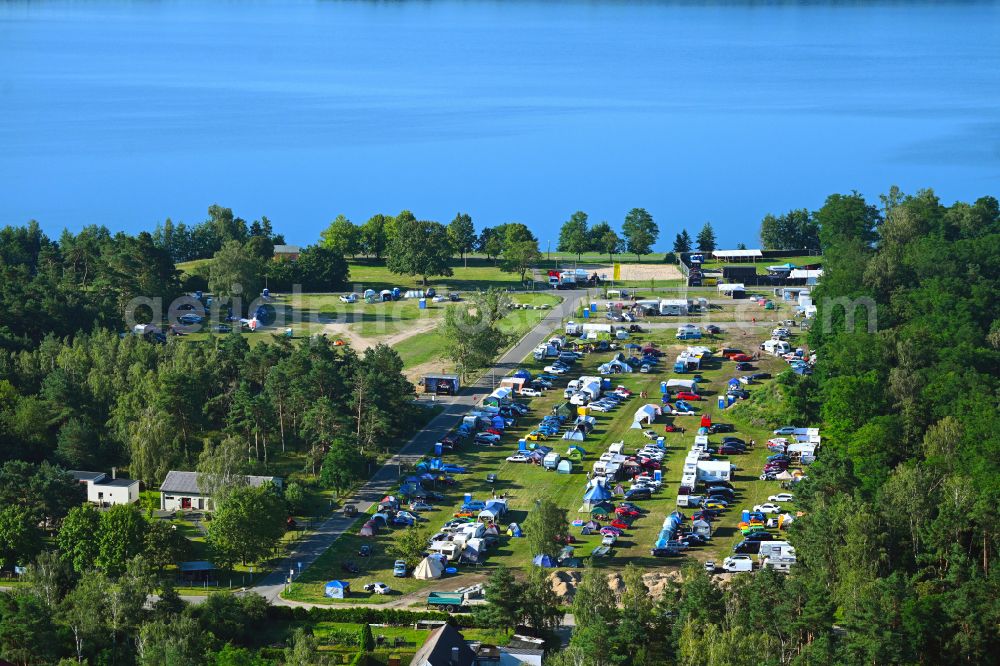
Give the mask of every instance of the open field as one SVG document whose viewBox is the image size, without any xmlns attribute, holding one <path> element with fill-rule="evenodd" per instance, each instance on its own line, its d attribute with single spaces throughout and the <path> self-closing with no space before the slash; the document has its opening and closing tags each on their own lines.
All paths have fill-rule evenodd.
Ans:
<svg viewBox="0 0 1000 666">
<path fill-rule="evenodd" d="M 500 476 L 495 491 L 508 493 L 511 510 L 503 521 L 523 523 L 537 499 L 548 498 L 567 510 L 569 520 L 588 517 L 579 511 L 586 478 L 584 473 L 611 442 L 623 440 L 630 452 L 647 442 L 641 431 L 630 428 L 634 411 L 645 402 L 658 401 L 660 381 L 674 375 L 669 371 L 674 355 L 685 346 L 673 339 L 674 330 L 659 328 L 633 338 L 641 342 L 653 342 L 666 352 L 667 365 L 659 373 L 618 375 L 614 380 L 637 394 L 616 411 L 596 414 L 598 426 L 582 445 L 587 452 L 583 467 L 577 466 L 573 474 L 561 475 L 534 466 L 506 462 L 505 458 L 517 448 L 516 442 L 561 400 L 565 380 L 583 374 L 595 374 L 596 366 L 611 357 L 610 353 L 588 355 L 545 396 L 528 400 L 533 412 L 507 431 L 499 447 L 480 447 L 470 443 L 445 457 L 447 461 L 468 467 L 471 473 L 456 476 L 458 485 L 439 489 L 449 497 L 439 508 L 425 514 L 425 526 L 435 529 L 457 510 L 465 492 L 478 499 L 488 499 L 493 489 L 484 479 L 492 471 Z M 740 470 L 734 479 L 737 495 L 736 507 L 728 510 L 714 526 L 715 536 L 709 545 L 689 551 L 688 557 L 664 560 L 650 557 L 650 550 L 665 516 L 674 510 L 682 463 L 698 424 L 698 417 L 669 417 L 660 419 L 654 428 L 661 433 L 668 421 L 685 427 L 687 433 L 666 433 L 665 485 L 652 500 L 641 502 L 646 512 L 617 544 L 611 557 L 596 561 L 596 565 L 615 569 L 631 561 L 652 570 L 676 569 L 691 559 L 720 561 L 740 538 L 736 526 L 739 508 L 750 508 L 780 490 L 779 484 L 756 479 L 768 453 L 764 444 L 769 432 L 735 421 L 736 435 L 760 444 L 746 455 L 733 457 Z M 371 599 L 359 589 L 365 582 L 383 581 L 400 590 L 400 595 L 430 589 L 454 589 L 502 564 L 521 569 L 531 564 L 526 540 L 504 537 L 482 566 L 460 565 L 460 575 L 432 582 L 391 578 L 392 557 L 385 551 L 399 532 L 388 529 L 374 539 L 363 539 L 355 534 L 343 537 L 286 592 L 287 598 L 303 601 L 323 602 L 322 583 L 346 576 L 357 588 L 350 600 L 384 603 L 392 599 Z M 717 407 L 716 395 L 725 391 L 725 382 L 735 375 L 732 362 L 715 358 L 702 371 L 705 400 L 696 404 L 700 413 L 709 413 L 714 421 L 733 422 Z M 754 335 L 734 328 L 704 343 L 711 347 L 734 346 L 751 352 L 767 336 L 773 322 L 789 316 L 788 310 L 766 311 L 758 307 L 758 320 Z M 357 562 L 363 569 L 358 575 L 347 575 L 338 568 L 343 560 L 356 560 L 357 548 L 363 543 L 373 543 L 376 553 L 369 562 Z M 570 530 L 577 539 L 577 555 L 585 556 L 600 542 L 600 536 L 581 536 L 577 527 Z M 754 364 L 762 371 L 777 374 L 787 366 L 779 359 L 768 357 Z M 538 373 L 543 365 L 529 361 L 522 365 Z M 568 443 L 556 439 L 555 451 L 564 452 Z M 650 400 L 640 400 L 638 392 L 648 391 Z"/>
<path fill-rule="evenodd" d="M 815 256 L 802 256 L 774 259 L 759 259 L 754 262 L 743 262 L 708 260 L 703 265 L 703 269 L 719 271 L 725 266 L 742 266 L 755 265 L 758 276 L 767 274 L 767 266 L 791 263 L 797 266 L 822 264 L 823 257 L 820 254 Z"/>
</svg>

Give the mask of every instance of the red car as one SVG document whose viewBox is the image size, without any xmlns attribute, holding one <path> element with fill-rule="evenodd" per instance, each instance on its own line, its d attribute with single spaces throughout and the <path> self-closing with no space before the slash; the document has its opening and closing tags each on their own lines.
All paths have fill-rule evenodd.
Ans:
<svg viewBox="0 0 1000 666">
<path fill-rule="evenodd" d="M 752 361 L 752 357 L 746 354 L 736 354 L 730 357 L 732 361 L 739 362 L 748 362 Z"/>
<path fill-rule="evenodd" d="M 620 530 L 626 530 L 630 528 L 630 524 L 619 519 L 616 519 L 610 523 L 610 526 L 616 528 Z"/>
<path fill-rule="evenodd" d="M 619 506 L 615 508 L 615 512 L 618 516 L 627 517 L 636 517 L 640 515 L 640 512 L 636 509 L 624 506 Z"/>
<path fill-rule="evenodd" d="M 676 399 L 692 401 L 699 401 L 703 399 L 700 395 L 694 393 L 681 391 L 676 395 Z"/>
<path fill-rule="evenodd" d="M 640 466 L 646 469 L 656 470 L 661 469 L 661 464 L 660 462 L 650 458 L 640 458 L 639 462 Z"/>
<path fill-rule="evenodd" d="M 490 427 L 485 430 L 485 432 L 496 435 L 501 436 L 504 434 L 503 431 L 496 428 Z"/>
</svg>

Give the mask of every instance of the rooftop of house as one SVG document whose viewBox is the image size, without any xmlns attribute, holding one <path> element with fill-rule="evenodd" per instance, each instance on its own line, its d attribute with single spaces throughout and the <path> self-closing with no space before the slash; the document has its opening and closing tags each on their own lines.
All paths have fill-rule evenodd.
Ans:
<svg viewBox="0 0 1000 666">
<path fill-rule="evenodd" d="M 125 478 L 113 478 L 107 474 L 102 472 L 81 471 L 77 470 L 70 470 L 69 473 L 79 482 L 89 482 L 96 485 L 115 487 L 130 487 L 133 485 L 138 485 L 139 481 Z"/>
<path fill-rule="evenodd" d="M 76 480 L 81 482 L 86 481 L 96 481 L 104 477 L 106 473 L 100 472 L 70 470 L 69 472 L 74 478 Z"/>
<path fill-rule="evenodd" d="M 468 645 L 460 632 L 450 625 L 446 624 L 433 631 L 411 660 L 411 666 L 472 666 L 476 661 L 476 654 Z"/>
<path fill-rule="evenodd" d="M 204 494 L 201 490 L 198 482 L 199 472 L 179 471 L 170 470 L 160 487 L 160 492 L 197 495 Z M 251 476 L 246 477 L 248 484 L 253 487 L 258 487 L 268 482 L 281 483 L 280 477 L 268 476 Z"/>
<path fill-rule="evenodd" d="M 274 254 L 280 254 L 299 253 L 301 247 L 294 245 L 283 244 L 285 245 L 274 245 Z"/>
</svg>

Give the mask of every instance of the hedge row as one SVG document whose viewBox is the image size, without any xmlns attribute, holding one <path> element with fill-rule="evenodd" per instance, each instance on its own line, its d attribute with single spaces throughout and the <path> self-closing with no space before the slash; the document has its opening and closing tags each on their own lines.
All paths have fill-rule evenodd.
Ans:
<svg viewBox="0 0 1000 666">
<path fill-rule="evenodd" d="M 426 620 L 446 621 L 455 627 L 476 627 L 474 617 L 470 615 L 455 615 L 434 611 L 412 611 L 389 608 L 367 607 L 315 607 L 311 608 L 283 606 L 270 606 L 268 610 L 269 619 L 282 621 L 358 623 L 379 624 L 394 626 L 409 626 L 419 621 Z"/>
</svg>

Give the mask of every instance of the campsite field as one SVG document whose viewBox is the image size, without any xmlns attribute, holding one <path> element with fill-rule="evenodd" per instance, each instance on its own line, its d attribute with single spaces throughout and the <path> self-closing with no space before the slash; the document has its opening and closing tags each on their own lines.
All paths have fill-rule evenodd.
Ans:
<svg viewBox="0 0 1000 666">
<path fill-rule="evenodd" d="M 475 499 L 489 499 L 494 488 L 484 480 L 487 473 L 498 473 L 497 493 L 507 493 L 511 510 L 503 521 L 523 523 L 536 501 L 545 497 L 567 510 L 568 520 L 587 519 L 580 511 L 587 470 L 611 442 L 623 441 L 630 452 L 647 442 L 642 430 L 630 429 L 634 412 L 642 403 L 659 401 L 659 381 L 674 376 L 668 364 L 661 365 L 661 372 L 618 375 L 614 380 L 636 394 L 613 412 L 596 414 L 597 428 L 581 445 L 588 451 L 582 467 L 577 465 L 571 475 L 559 474 L 531 465 L 509 463 L 504 459 L 517 449 L 517 439 L 524 436 L 553 406 L 562 402 L 562 389 L 568 379 L 584 374 L 596 374 L 596 367 L 611 357 L 611 352 L 588 355 L 546 395 L 527 401 L 533 411 L 508 430 L 498 447 L 481 447 L 471 443 L 445 457 L 447 461 L 468 467 L 470 473 L 456 476 L 458 484 L 452 488 L 440 488 L 449 498 L 433 511 L 425 512 L 423 525 L 434 531 L 460 507 L 463 493 L 471 493 Z M 734 479 L 737 502 L 714 525 L 714 538 L 707 546 L 690 550 L 684 558 L 656 559 L 649 554 L 664 517 L 674 510 L 683 457 L 689 448 L 700 417 L 662 417 L 652 428 L 664 436 L 668 451 L 665 460 L 664 489 L 651 500 L 640 502 L 645 512 L 616 544 L 611 557 L 594 561 L 597 566 L 615 569 L 631 561 L 650 570 L 678 568 L 691 559 L 721 561 L 740 538 L 736 527 L 740 508 L 750 508 L 780 490 L 778 483 L 760 481 L 757 477 L 768 453 L 764 444 L 770 431 L 734 420 L 718 409 L 716 397 L 735 374 L 732 362 L 715 358 L 702 371 L 705 400 L 697 403 L 698 412 L 710 414 L 714 421 L 734 423 L 737 436 L 759 443 L 748 455 L 731 457 L 739 469 Z M 385 552 L 400 531 L 388 530 L 371 540 L 350 534 L 338 542 L 291 587 L 285 597 L 299 601 L 324 602 L 321 585 L 328 580 L 345 576 L 338 564 L 364 542 L 374 544 L 376 554 L 357 575 L 347 577 L 356 588 L 349 601 L 385 602 L 390 599 L 372 599 L 359 590 L 365 582 L 382 581 L 400 589 L 402 594 L 429 588 L 430 582 L 391 578 L 392 558 Z M 503 537 L 482 566 L 460 565 L 460 575 L 432 583 L 435 589 L 452 589 L 465 585 L 471 574 L 484 574 L 500 564 L 523 569 L 531 564 L 526 540 Z M 784 307 L 769 312 L 755 305 L 758 322 L 750 330 L 730 327 L 720 335 L 702 340 L 709 347 L 734 346 L 751 352 L 767 336 L 774 322 L 791 315 Z M 675 341 L 673 328 L 657 328 L 633 337 L 633 341 L 657 343 L 670 361 L 685 346 Z M 569 530 L 578 541 L 576 555 L 586 557 L 599 542 L 600 536 L 582 536 L 578 527 Z M 775 374 L 787 367 L 780 359 L 767 357 L 756 363 L 757 371 Z M 686 428 L 686 433 L 664 433 L 664 426 L 671 421 Z M 537 374 L 543 365 L 530 360 L 522 365 Z M 712 319 L 725 329 L 724 314 L 713 314 Z M 568 444 L 557 438 L 553 447 L 562 453 Z M 643 402 L 637 395 L 645 389 L 650 397 Z M 661 317 L 653 322 L 677 322 Z"/>
</svg>

